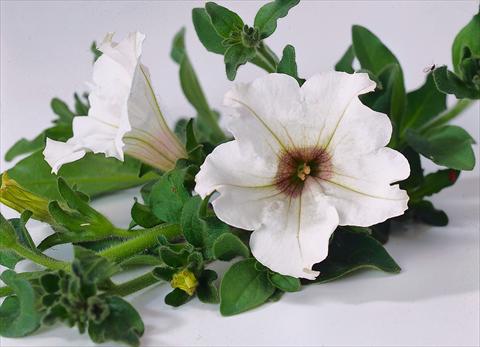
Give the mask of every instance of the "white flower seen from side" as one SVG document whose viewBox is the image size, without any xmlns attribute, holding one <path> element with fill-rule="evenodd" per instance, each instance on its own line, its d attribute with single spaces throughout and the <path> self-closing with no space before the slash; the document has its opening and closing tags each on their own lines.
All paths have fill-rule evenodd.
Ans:
<svg viewBox="0 0 480 347">
<path fill-rule="evenodd" d="M 249 84 L 239 84 L 225 95 L 225 104 L 234 109 L 228 127 L 236 140 L 218 146 L 207 158 L 196 178 L 196 192 L 203 197 L 217 190 L 218 196 L 211 202 L 218 217 L 232 226 L 253 231 L 250 240 L 251 251 L 258 261 L 276 272 L 300 278 L 313 279 L 320 274 L 311 267 L 326 258 L 331 234 L 338 225 L 369 226 L 402 214 L 407 209 L 408 195 L 395 183 L 408 177 L 410 170 L 408 162 L 402 154 L 386 146 L 391 136 L 392 126 L 387 116 L 372 110 L 361 103 L 357 96 L 375 90 L 375 85 L 365 73 L 348 74 L 340 72 L 328 72 L 311 77 L 300 87 L 294 78 L 281 74 L 270 74 Z"/>
<path fill-rule="evenodd" d="M 172 170 L 177 159 L 186 157 L 186 150 L 169 128 L 166 123 L 151 85 L 148 69 L 140 63 L 143 42 L 145 37 L 142 33 L 130 33 L 127 38 L 118 43 L 112 42 L 113 34 L 108 34 L 98 48 L 103 53 L 94 64 L 92 89 L 89 95 L 90 108 L 87 116 L 78 116 L 73 119 L 73 137 L 66 142 L 61 142 L 48 139 L 44 153 L 45 159 L 52 168 L 52 172 L 57 173 L 62 165 L 80 159 L 89 151 L 96 153 L 103 153 L 108 157 L 114 157 L 123 161 L 125 153 L 163 171 Z"/>
</svg>

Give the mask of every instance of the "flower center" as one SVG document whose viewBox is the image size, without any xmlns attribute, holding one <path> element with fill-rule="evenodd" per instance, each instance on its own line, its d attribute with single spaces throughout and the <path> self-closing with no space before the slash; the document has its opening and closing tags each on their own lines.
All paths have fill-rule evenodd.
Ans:
<svg viewBox="0 0 480 347">
<path fill-rule="evenodd" d="M 306 182 L 309 178 L 320 179 L 328 179 L 331 175 L 331 162 L 329 154 L 323 148 L 313 147 L 305 147 L 301 148 L 293 148 L 283 151 L 279 156 L 279 161 L 275 180 L 275 184 L 278 190 L 290 197 L 296 197 L 301 194 Z"/>
</svg>

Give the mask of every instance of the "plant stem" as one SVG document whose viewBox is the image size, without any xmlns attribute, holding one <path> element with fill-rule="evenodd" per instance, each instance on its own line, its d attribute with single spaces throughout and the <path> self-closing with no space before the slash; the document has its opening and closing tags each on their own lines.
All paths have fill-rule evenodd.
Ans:
<svg viewBox="0 0 480 347">
<path fill-rule="evenodd" d="M 99 255 L 113 261 L 118 261 L 128 257 L 137 253 L 156 244 L 158 236 L 162 235 L 169 239 L 175 238 L 181 234 L 180 226 L 176 224 L 162 224 L 164 225 L 159 225 L 150 229 L 145 229 L 145 231 L 139 235 L 119 244 L 115 245 L 100 252 L 97 254 Z"/>
<path fill-rule="evenodd" d="M 5 287 L 0 287 L 0 297 L 5 297 L 14 293 L 14 292 L 10 287 L 4 286 Z"/>
<path fill-rule="evenodd" d="M 161 280 L 153 276 L 151 272 L 145 274 L 123 283 L 119 285 L 116 285 L 112 288 L 108 290 L 108 293 L 112 295 L 126 296 L 143 289 L 147 287 L 157 283 Z"/>
<path fill-rule="evenodd" d="M 45 255 L 41 253 L 36 252 L 19 244 L 15 244 L 11 249 L 16 253 L 21 256 L 47 268 L 53 270 L 62 270 L 69 271 L 71 264 L 68 262 L 60 261 Z"/>
<path fill-rule="evenodd" d="M 473 104 L 473 101 L 468 99 L 461 99 L 450 109 L 440 115 L 424 125 L 421 129 L 421 132 L 424 132 L 436 127 L 443 125 L 447 123 L 461 114 L 466 109 Z"/>
<path fill-rule="evenodd" d="M 265 70 L 270 73 L 272 73 L 276 72 L 276 67 L 278 64 L 278 59 L 274 54 L 266 45 L 262 44 L 256 49 L 256 51 L 257 57 L 265 63 Z"/>
</svg>

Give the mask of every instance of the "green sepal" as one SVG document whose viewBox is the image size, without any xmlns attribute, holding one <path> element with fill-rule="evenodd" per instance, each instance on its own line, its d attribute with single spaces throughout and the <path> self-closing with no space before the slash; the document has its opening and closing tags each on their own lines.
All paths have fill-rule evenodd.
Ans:
<svg viewBox="0 0 480 347">
<path fill-rule="evenodd" d="M 277 66 L 277 72 L 280 73 L 286 74 L 296 79 L 300 86 L 302 86 L 306 79 L 299 78 L 298 75 L 296 60 L 295 55 L 295 48 L 291 45 L 286 45 L 283 51 L 282 57 Z"/>
<path fill-rule="evenodd" d="M 441 66 L 433 71 L 434 78 L 437 88 L 444 93 L 449 94 L 455 95 L 457 99 L 461 99 L 465 98 L 472 99 L 480 99 L 480 89 L 469 83 L 463 80 L 458 76 L 454 73 L 448 70 L 446 66 Z M 480 62 L 480 58 L 478 61 Z"/>
<path fill-rule="evenodd" d="M 178 307 L 184 304 L 191 299 L 190 295 L 184 291 L 178 288 L 176 288 L 168 294 L 166 295 L 164 300 L 166 304 L 174 307 Z"/>
<path fill-rule="evenodd" d="M 461 74 L 461 64 L 465 47 L 469 49 L 474 56 L 480 57 L 480 13 L 477 13 L 464 28 L 462 28 L 455 38 L 452 47 L 452 61 L 454 70 L 457 74 Z"/>
<path fill-rule="evenodd" d="M 196 290 L 197 296 L 201 302 L 206 303 L 210 303 L 214 304 L 220 301 L 217 287 L 214 285 L 214 281 L 219 277 L 216 272 L 212 270 L 207 269 L 203 271 L 198 280 L 199 284 Z"/>
<path fill-rule="evenodd" d="M 245 64 L 255 56 L 256 52 L 254 48 L 245 46 L 241 43 L 237 43 L 227 48 L 224 56 L 224 60 L 226 69 L 227 78 L 231 81 L 235 79 L 237 71 L 240 66 Z"/>
</svg>

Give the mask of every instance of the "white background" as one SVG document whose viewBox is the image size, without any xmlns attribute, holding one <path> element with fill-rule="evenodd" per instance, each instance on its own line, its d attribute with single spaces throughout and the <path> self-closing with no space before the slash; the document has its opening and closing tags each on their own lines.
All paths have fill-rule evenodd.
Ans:
<svg viewBox="0 0 480 347">
<path fill-rule="evenodd" d="M 232 318 L 221 318 L 216 306 L 202 304 L 196 300 L 176 310 L 163 304 L 163 296 L 170 290 L 166 285 L 155 287 L 133 298 L 132 302 L 141 313 L 146 325 L 146 334 L 142 340 L 143 346 L 186 345 L 333 345 L 422 346 L 431 345 L 454 346 L 476 346 L 480 345 L 479 326 L 479 166 L 472 172 L 463 174 L 458 184 L 433 198 L 437 206 L 448 211 L 451 222 L 445 229 L 413 225 L 394 234 L 387 248 L 403 269 L 402 274 L 393 276 L 372 272 L 363 272 L 337 282 L 306 288 L 299 293 L 285 295 L 281 301 Z M 116 31 L 119 39 L 131 31 L 139 30 L 147 34 L 142 61 L 150 67 L 154 85 L 171 122 L 178 116 L 193 116 L 193 110 L 183 97 L 178 80 L 178 68 L 169 58 L 171 39 L 181 26 L 187 27 L 187 49 L 212 106 L 221 109 L 222 96 L 231 85 L 225 76 L 222 57 L 207 52 L 197 39 L 190 18 L 190 9 L 203 4 L 195 1 L 164 1 L 148 2 L 108 1 L 93 2 L 55 1 L 51 2 L 1 1 L 1 84 L 0 111 L 2 171 L 13 165 L 2 160 L 5 152 L 19 137 L 32 138 L 49 125 L 53 117 L 49 104 L 51 97 L 57 96 L 70 102 L 74 91 L 84 91 L 92 69 L 91 40 L 101 40 L 107 31 Z M 478 7 L 477 1 L 304 1 L 285 19 L 280 21 L 278 30 L 267 42 L 279 54 L 287 43 L 296 46 L 300 76 L 307 77 L 317 72 L 331 69 L 350 43 L 351 24 L 363 24 L 377 34 L 402 62 L 408 90 L 417 88 L 424 80 L 423 68 L 433 63 L 451 65 L 450 48 L 457 31 L 468 22 Z M 57 327 L 52 330 L 42 330 L 26 340 L 1 339 L 1 346 L 88 346 L 92 343 L 72 329 Z M 129 223 L 129 208 L 134 190 L 95 201 L 95 205 L 121 227 Z M 466 128 L 475 139 L 480 139 L 479 126 L 480 111 L 478 102 L 456 122 Z M 221 2 L 236 11 L 250 24 L 260 3 L 255 1 Z M 241 67 L 237 81 L 248 81 L 264 73 L 254 66 Z M 38 240 L 49 231 L 45 226 L 32 223 L 31 230 Z M 2 207 L 7 216 L 15 215 Z M 23 269 L 31 269 L 31 265 L 23 264 Z M 474 149 L 479 157 L 478 145 Z"/>
</svg>

